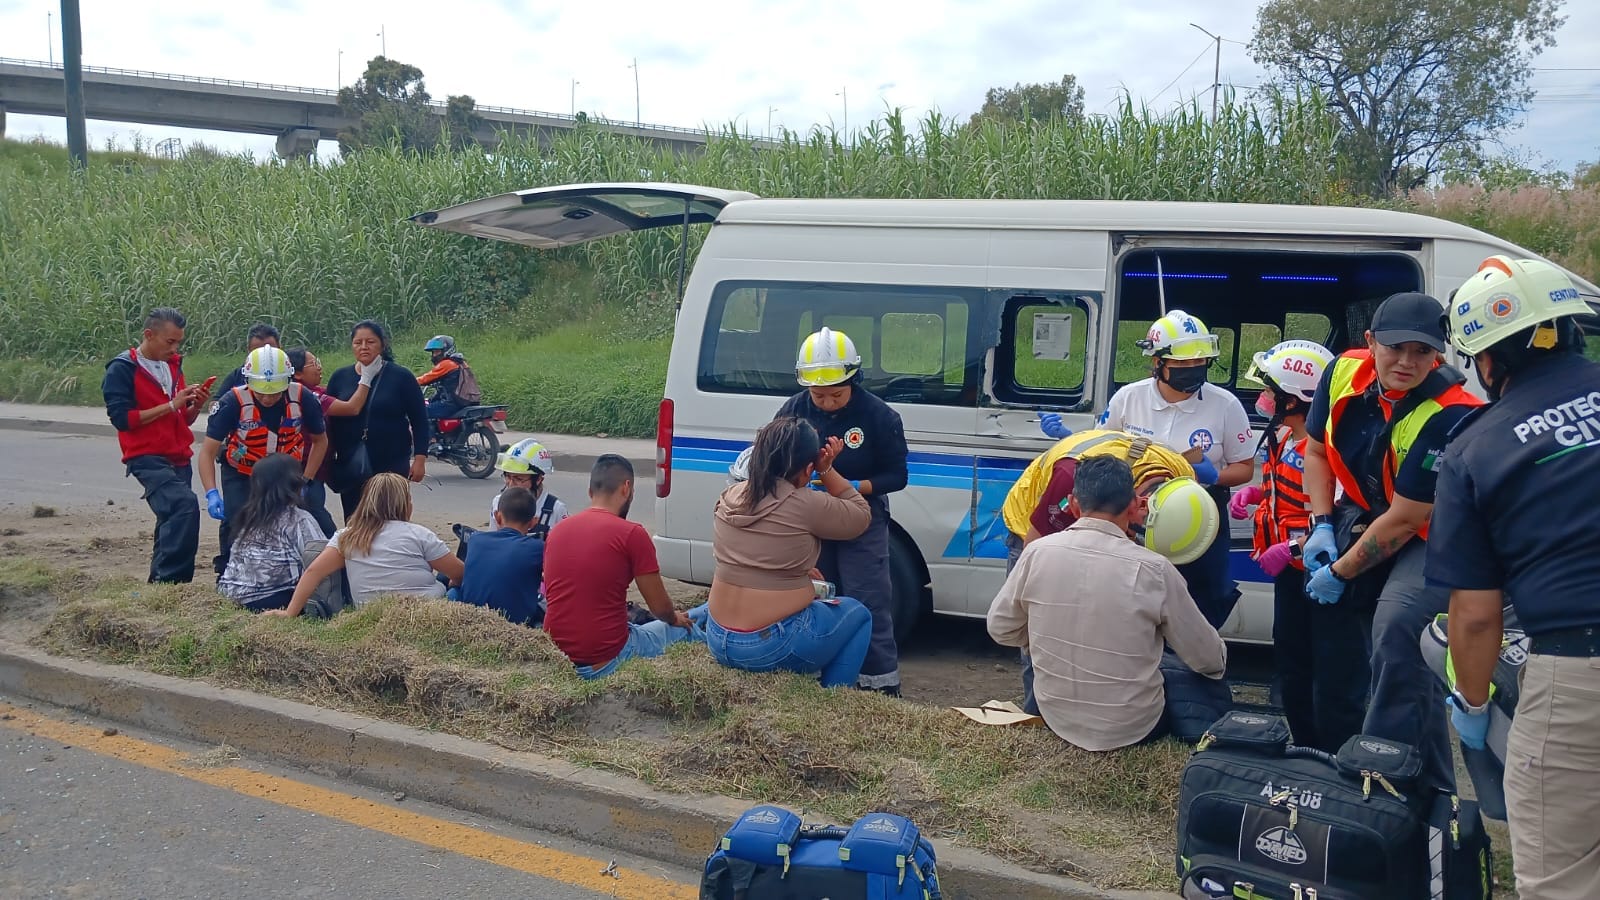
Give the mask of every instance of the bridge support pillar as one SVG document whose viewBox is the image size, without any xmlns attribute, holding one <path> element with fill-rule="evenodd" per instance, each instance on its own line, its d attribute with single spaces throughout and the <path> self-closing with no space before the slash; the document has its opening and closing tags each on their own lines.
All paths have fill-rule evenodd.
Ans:
<svg viewBox="0 0 1600 900">
<path fill-rule="evenodd" d="M 0 139 L 5 138 L 6 122 L 6 110 L 4 104 L 0 102 Z"/>
<path fill-rule="evenodd" d="M 283 159 L 303 159 L 308 160 L 315 154 L 321 134 L 317 128 L 290 128 L 276 139 L 276 154 Z"/>
</svg>

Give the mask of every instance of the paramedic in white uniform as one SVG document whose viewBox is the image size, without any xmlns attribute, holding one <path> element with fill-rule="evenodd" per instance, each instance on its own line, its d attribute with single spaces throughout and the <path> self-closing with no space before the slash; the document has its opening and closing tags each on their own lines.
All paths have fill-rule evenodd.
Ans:
<svg viewBox="0 0 1600 900">
<path fill-rule="evenodd" d="M 1255 448 L 1246 411 L 1236 396 L 1224 388 L 1205 383 L 1208 368 L 1220 354 L 1218 340 L 1197 317 L 1175 309 L 1154 322 L 1145 339 L 1137 342 L 1144 355 L 1153 359 L 1152 377 L 1126 385 L 1113 396 L 1099 427 L 1145 437 L 1183 453 L 1194 463 L 1197 480 L 1207 486 L 1219 509 L 1227 509 L 1232 486 L 1248 484 L 1254 476 Z M 1214 628 L 1221 629 L 1237 602 L 1239 591 L 1229 572 L 1229 532 L 1223 527 L 1209 549 L 1195 562 L 1179 567 L 1200 610 Z"/>
</svg>

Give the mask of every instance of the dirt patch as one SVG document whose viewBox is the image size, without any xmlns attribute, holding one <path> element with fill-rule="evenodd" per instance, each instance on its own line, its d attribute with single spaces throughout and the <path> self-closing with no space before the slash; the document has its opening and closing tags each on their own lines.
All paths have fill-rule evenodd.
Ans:
<svg viewBox="0 0 1600 900">
<path fill-rule="evenodd" d="M 588 737 L 598 741 L 624 739 L 654 742 L 665 742 L 671 735 L 671 722 L 657 710 L 642 709 L 640 704 L 622 696 L 604 695 L 593 700 L 575 712 L 570 721 Z"/>
<path fill-rule="evenodd" d="M 178 761 L 180 765 L 191 768 L 212 769 L 229 767 L 240 761 L 243 757 L 238 750 L 225 743 L 213 748 L 184 756 Z"/>
</svg>

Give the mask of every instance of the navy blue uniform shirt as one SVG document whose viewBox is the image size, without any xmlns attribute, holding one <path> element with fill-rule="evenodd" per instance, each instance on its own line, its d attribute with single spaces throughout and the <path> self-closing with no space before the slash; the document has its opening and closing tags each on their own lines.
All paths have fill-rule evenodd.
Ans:
<svg viewBox="0 0 1600 900">
<path fill-rule="evenodd" d="M 1428 581 L 1457 590 L 1504 590 L 1530 636 L 1571 627 L 1600 626 L 1600 408 L 1600 365 L 1573 354 L 1562 354 L 1513 376 L 1502 399 L 1468 420 L 1445 451 L 1433 515 L 1425 572 Z"/>
<path fill-rule="evenodd" d="M 908 480 L 907 465 L 908 450 L 900 416 L 884 401 L 857 385 L 852 387 L 850 400 L 843 408 L 831 413 L 819 410 L 812 401 L 808 390 L 790 397 L 774 417 L 796 417 L 804 419 L 814 426 L 824 441 L 833 436 L 840 437 L 845 446 L 835 461 L 835 470 L 847 480 L 871 482 L 872 494 L 865 498 L 871 503 L 886 502 L 882 495 L 905 489 Z"/>
<path fill-rule="evenodd" d="M 544 617 L 538 603 L 538 593 L 543 577 L 544 541 L 524 535 L 507 526 L 496 531 L 475 533 L 470 539 L 460 593 L 462 601 L 500 611 L 511 623 L 538 626 Z"/>
<path fill-rule="evenodd" d="M 207 419 L 206 436 L 217 440 L 226 446 L 228 439 L 238 428 L 241 408 L 236 395 L 231 392 L 220 396 L 217 408 Z M 301 432 L 306 436 L 323 434 L 325 430 L 325 421 L 318 396 L 308 388 L 300 387 Z M 253 398 L 256 411 L 263 426 L 275 432 L 280 428 L 289 407 L 287 390 L 280 401 L 270 406 L 262 404 L 258 398 Z M 225 452 L 218 457 L 228 465 Z"/>
</svg>

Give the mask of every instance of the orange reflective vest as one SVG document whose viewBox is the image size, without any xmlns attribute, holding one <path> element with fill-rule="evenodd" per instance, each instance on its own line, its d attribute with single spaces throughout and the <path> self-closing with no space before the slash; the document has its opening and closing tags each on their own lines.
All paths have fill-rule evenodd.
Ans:
<svg viewBox="0 0 1600 900">
<path fill-rule="evenodd" d="M 1409 392 L 1399 405 L 1411 407 L 1399 420 L 1390 420 L 1389 440 L 1382 468 L 1382 492 L 1385 503 L 1392 502 L 1394 494 L 1394 478 L 1424 426 L 1431 418 L 1446 407 L 1482 405 L 1482 401 L 1464 389 L 1461 385 L 1442 377 L 1437 367 L 1421 385 Z M 1347 461 L 1342 457 L 1336 445 L 1337 425 L 1351 400 L 1361 396 L 1377 383 L 1376 367 L 1368 349 L 1348 350 L 1335 361 L 1329 387 L 1329 412 L 1325 433 L 1325 450 L 1330 469 L 1349 499 L 1364 509 L 1372 510 L 1367 496 Z M 1386 417 L 1393 415 L 1397 405 L 1380 404 Z M 1429 527 L 1425 524 L 1418 536 L 1426 539 Z M 1421 402 L 1406 403 L 1420 391 Z"/>
<path fill-rule="evenodd" d="M 224 458 L 241 474 L 250 475 L 254 465 L 271 453 L 285 453 L 303 462 L 305 443 L 301 429 L 303 388 L 300 384 L 291 382 L 284 401 L 287 405 L 278 428 L 274 430 L 266 427 L 261 420 L 252 394 L 247 386 L 235 387 L 232 392 L 240 407 L 238 426 L 228 437 Z"/>
<path fill-rule="evenodd" d="M 1307 532 L 1310 526 L 1309 499 L 1303 485 L 1303 463 L 1307 438 L 1294 443 L 1280 442 L 1272 445 L 1275 449 L 1263 465 L 1262 498 L 1255 511 L 1254 553 L 1258 556 L 1271 546 Z M 1295 567 L 1304 567 L 1300 560 L 1293 560 Z"/>
</svg>

